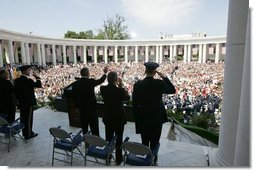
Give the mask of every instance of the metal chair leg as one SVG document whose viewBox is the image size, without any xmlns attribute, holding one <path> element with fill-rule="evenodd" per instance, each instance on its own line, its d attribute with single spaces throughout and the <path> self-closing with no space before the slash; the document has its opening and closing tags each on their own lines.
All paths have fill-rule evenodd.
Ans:
<svg viewBox="0 0 254 171">
<path fill-rule="evenodd" d="M 84 166 L 86 166 L 86 158 L 87 156 L 85 152 L 85 157 Z"/>
<path fill-rule="evenodd" d="M 71 165 L 72 167 L 73 159 L 73 150 L 71 153 Z"/>
<path fill-rule="evenodd" d="M 68 157 L 70 157 L 69 153 L 66 151 L 64 152 L 66 153 Z"/>
<path fill-rule="evenodd" d="M 54 147 L 53 147 L 52 160 L 52 166 L 54 166 Z"/>
<path fill-rule="evenodd" d="M 10 142 L 11 138 L 11 133 L 9 133 L 8 140 L 8 153 L 10 150 L 10 146 L 11 140 Z"/>
</svg>

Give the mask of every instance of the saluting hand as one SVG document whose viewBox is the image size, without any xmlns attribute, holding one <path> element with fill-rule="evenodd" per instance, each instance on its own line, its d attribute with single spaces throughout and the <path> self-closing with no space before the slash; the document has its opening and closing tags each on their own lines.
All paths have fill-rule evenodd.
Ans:
<svg viewBox="0 0 254 171">
<path fill-rule="evenodd" d="M 118 87 L 122 87 L 121 88 L 123 87 L 123 83 L 121 78 L 119 76 L 117 82 L 118 80 Z"/>
<path fill-rule="evenodd" d="M 41 78 L 34 72 L 33 71 L 33 76 L 36 78 Z"/>
<path fill-rule="evenodd" d="M 166 76 L 160 72 L 156 70 L 155 72 L 162 78 L 165 78 Z"/>
<path fill-rule="evenodd" d="M 104 74 L 107 74 L 108 70 L 108 66 L 105 66 L 103 70 Z"/>
</svg>

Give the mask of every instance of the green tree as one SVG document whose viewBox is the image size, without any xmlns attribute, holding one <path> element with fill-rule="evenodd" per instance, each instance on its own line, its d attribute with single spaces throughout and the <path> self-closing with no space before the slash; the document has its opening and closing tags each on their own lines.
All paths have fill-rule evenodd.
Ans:
<svg viewBox="0 0 254 171">
<path fill-rule="evenodd" d="M 88 31 L 83 32 L 85 31 L 79 32 L 79 39 L 94 39 L 94 35 L 92 30 L 86 30 Z"/>
<path fill-rule="evenodd" d="M 99 32 L 94 38 L 95 39 L 106 39 L 104 33 L 103 32 Z"/>
<path fill-rule="evenodd" d="M 125 19 L 125 18 L 117 14 L 113 17 L 111 17 L 104 21 L 102 28 L 98 30 L 98 34 L 96 35 L 94 34 L 92 30 L 82 31 L 78 33 L 73 31 L 67 31 L 64 36 L 65 38 L 82 39 L 107 39 L 118 40 L 129 39 L 130 37 L 130 35 L 128 33 L 128 29 L 127 25 L 124 24 L 126 20 Z"/>
<path fill-rule="evenodd" d="M 99 30 L 98 36 L 99 34 L 101 38 L 102 37 L 104 38 L 102 39 L 107 39 L 118 40 L 129 39 L 130 37 L 128 33 L 128 29 L 127 25 L 124 25 L 125 20 L 126 22 L 125 18 L 117 14 L 113 17 L 111 17 L 106 20 L 104 20 L 103 28 Z"/>
<path fill-rule="evenodd" d="M 67 31 L 67 33 L 65 33 L 64 38 L 70 38 L 77 39 L 79 37 L 77 33 L 73 31 Z"/>
</svg>

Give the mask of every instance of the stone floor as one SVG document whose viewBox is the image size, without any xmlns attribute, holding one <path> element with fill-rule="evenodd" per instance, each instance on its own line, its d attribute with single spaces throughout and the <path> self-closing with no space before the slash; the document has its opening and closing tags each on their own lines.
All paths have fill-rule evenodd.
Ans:
<svg viewBox="0 0 254 171">
<path fill-rule="evenodd" d="M 75 127 L 70 127 L 67 113 L 61 112 L 56 112 L 51 110 L 47 108 L 42 108 L 44 109 L 39 109 L 34 112 L 34 131 L 39 133 L 38 137 L 31 139 L 26 143 L 23 140 L 19 139 L 13 142 L 11 147 L 10 152 L 7 152 L 7 146 L 3 144 L 0 144 L 0 165 L 4 166 L 15 167 L 51 167 L 52 151 L 52 145 L 53 139 L 49 133 L 49 128 L 51 127 L 62 126 L 62 128 L 73 133 L 77 133 L 80 129 Z M 170 122 L 163 125 L 163 129 L 160 141 L 161 145 L 159 150 L 158 159 L 158 165 L 161 167 L 204 167 L 208 165 L 205 154 L 208 147 L 176 141 L 172 141 L 168 139 L 169 131 L 171 126 Z M 134 123 L 128 122 L 125 127 L 124 133 L 124 137 L 129 136 L 131 141 L 141 142 L 140 134 L 135 134 L 135 127 Z M 83 167 L 84 161 L 82 157 L 75 155 L 73 167 Z M 99 121 L 100 131 L 101 137 L 105 137 L 104 131 L 105 129 L 100 117 Z M 59 167 L 68 166 L 68 164 L 56 161 L 54 166 Z M 87 162 L 87 167 L 102 167 L 102 166 L 91 162 Z M 5 137 L 0 137 L 0 141 L 5 141 Z M 84 151 L 84 144 L 80 148 L 83 153 Z M 67 156 L 65 159 L 68 160 Z M 114 166 L 114 163 L 111 164 Z"/>
</svg>

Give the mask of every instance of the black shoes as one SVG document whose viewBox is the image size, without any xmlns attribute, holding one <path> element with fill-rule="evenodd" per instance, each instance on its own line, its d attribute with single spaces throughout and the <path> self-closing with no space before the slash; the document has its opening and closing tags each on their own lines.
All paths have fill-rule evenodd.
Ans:
<svg viewBox="0 0 254 171">
<path fill-rule="evenodd" d="M 38 136 L 38 133 L 33 133 L 30 138 L 32 138 Z"/>
<path fill-rule="evenodd" d="M 24 137 L 26 141 L 27 140 L 33 138 L 39 135 L 37 134 L 39 133 L 34 133 L 34 131 L 30 137 Z"/>
<path fill-rule="evenodd" d="M 122 157 L 118 157 L 116 160 L 116 164 L 117 166 L 121 165 L 123 161 L 123 157 L 121 156 Z"/>
<path fill-rule="evenodd" d="M 158 162 L 158 156 L 155 156 L 153 164 L 154 166 L 158 166 L 157 160 Z"/>
<path fill-rule="evenodd" d="M 121 161 L 116 161 L 116 165 L 118 166 L 122 164 L 123 160 L 119 160 Z"/>
</svg>

